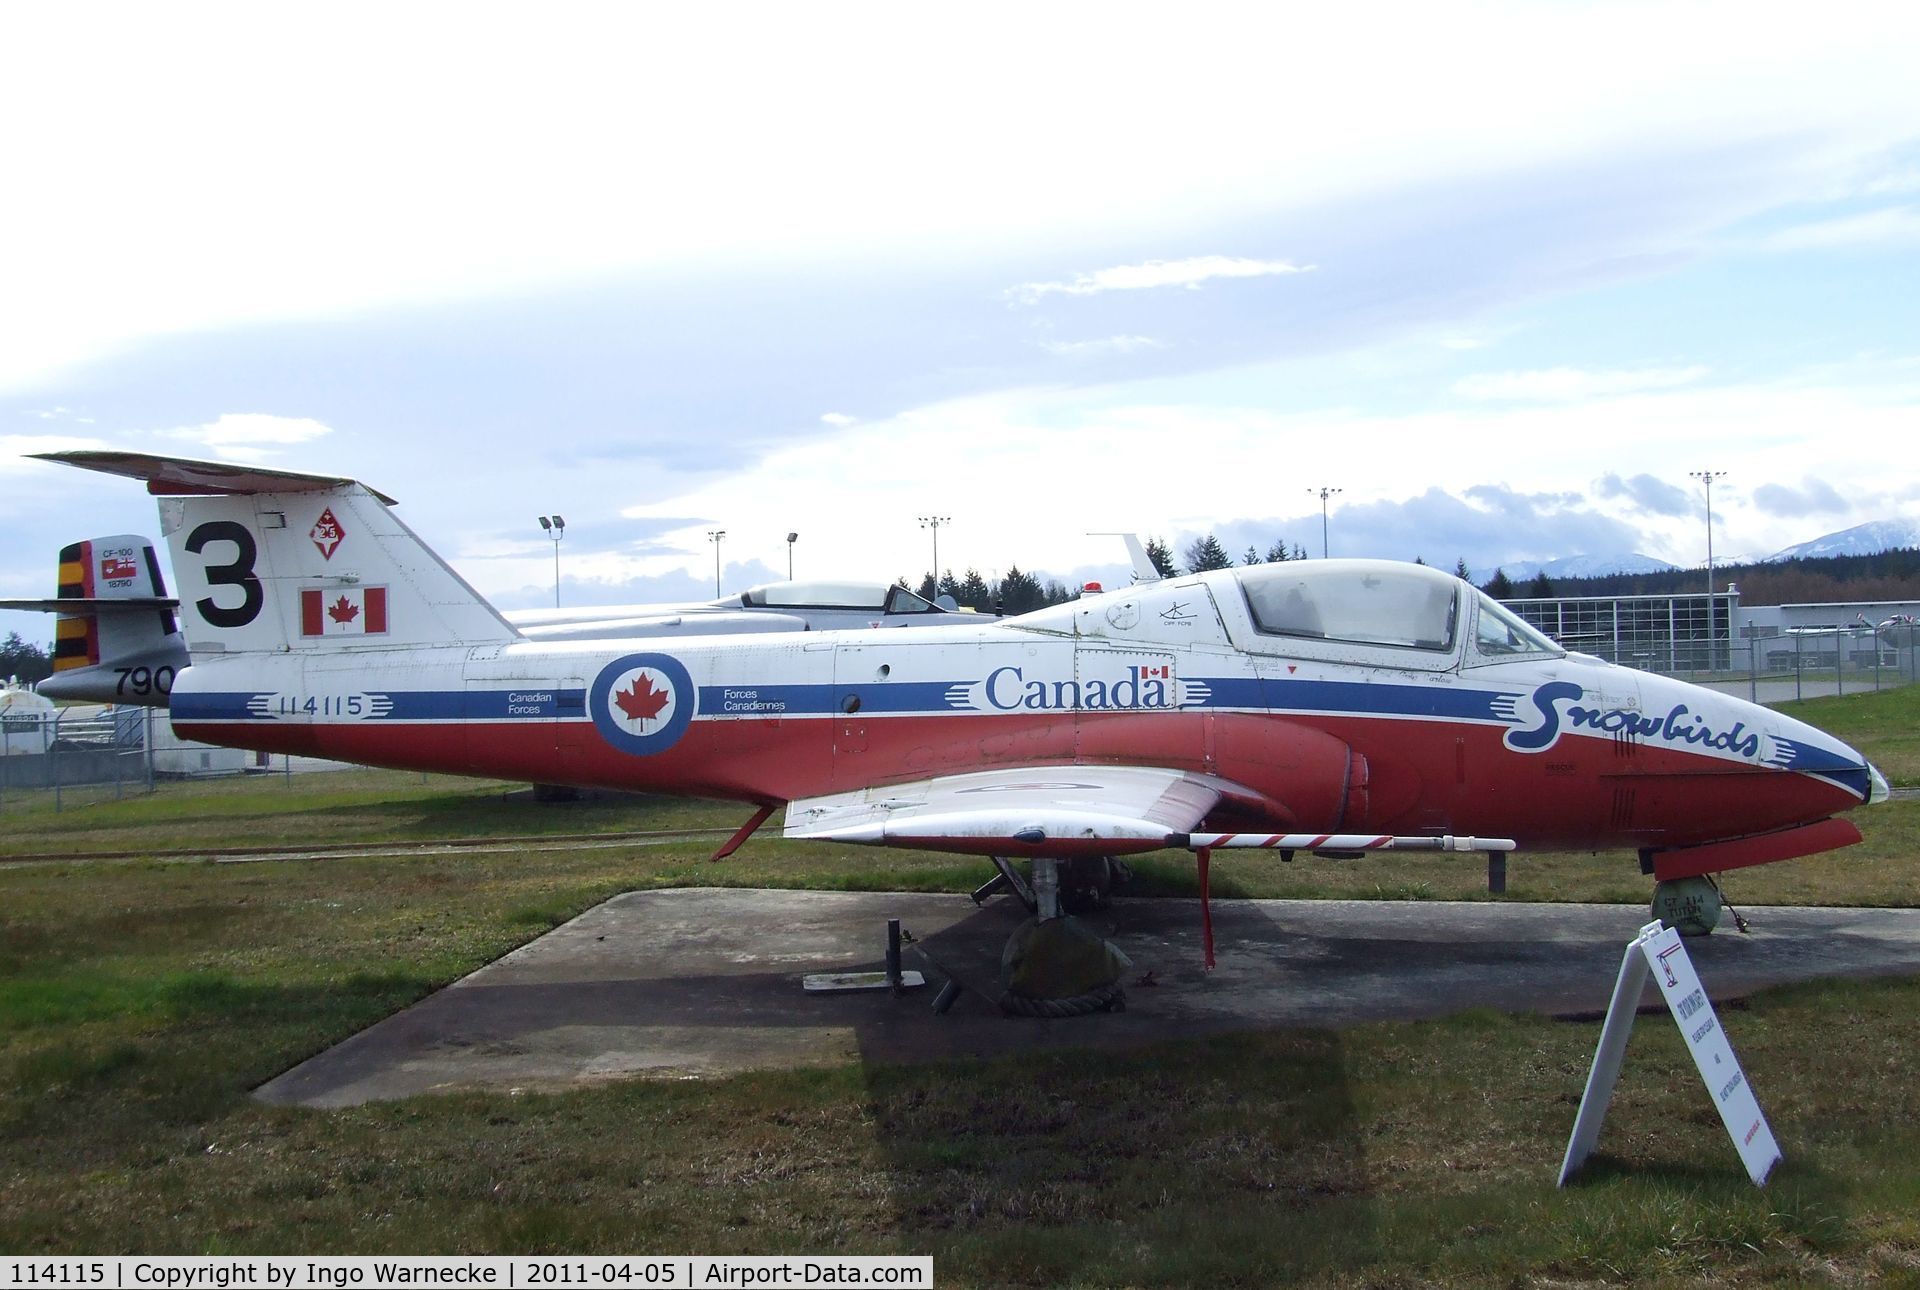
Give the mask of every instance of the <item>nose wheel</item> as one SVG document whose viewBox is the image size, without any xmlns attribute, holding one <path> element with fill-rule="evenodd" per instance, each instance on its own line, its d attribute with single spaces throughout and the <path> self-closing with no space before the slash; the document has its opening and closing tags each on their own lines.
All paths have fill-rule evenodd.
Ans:
<svg viewBox="0 0 1920 1290">
<path fill-rule="evenodd" d="M 1660 881 L 1656 884 L 1651 905 L 1651 913 L 1666 926 L 1679 930 L 1683 937 L 1708 936 L 1719 924 L 1723 910 L 1731 915 L 1737 929 L 1743 933 L 1749 930 L 1747 922 L 1725 899 L 1717 884 L 1710 875 Z"/>
</svg>

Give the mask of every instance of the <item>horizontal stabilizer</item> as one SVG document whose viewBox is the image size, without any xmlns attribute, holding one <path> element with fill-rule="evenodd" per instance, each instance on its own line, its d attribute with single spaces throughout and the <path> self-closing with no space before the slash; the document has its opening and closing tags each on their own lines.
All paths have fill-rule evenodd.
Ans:
<svg viewBox="0 0 1920 1290">
<path fill-rule="evenodd" d="M 321 492 L 357 483 L 352 478 L 266 468 L 251 465 L 112 450 L 73 450 L 34 454 L 35 458 L 144 481 L 152 495 L 163 496 Z M 368 491 L 388 506 L 396 504 L 395 499 L 368 487 Z"/>
<path fill-rule="evenodd" d="M 171 610 L 179 608 L 179 600 L 171 597 L 64 597 L 41 599 L 0 599 L 0 610 L 73 614 L 90 614 L 135 611 Z"/>
</svg>

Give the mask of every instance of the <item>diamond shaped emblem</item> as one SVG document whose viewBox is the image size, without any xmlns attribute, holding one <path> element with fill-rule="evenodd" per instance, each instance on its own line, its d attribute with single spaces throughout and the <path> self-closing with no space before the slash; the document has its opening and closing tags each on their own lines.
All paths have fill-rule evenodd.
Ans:
<svg viewBox="0 0 1920 1290">
<path fill-rule="evenodd" d="M 320 515 L 309 535 L 324 559 L 330 561 L 332 555 L 344 539 L 344 530 L 328 506 Z"/>
</svg>

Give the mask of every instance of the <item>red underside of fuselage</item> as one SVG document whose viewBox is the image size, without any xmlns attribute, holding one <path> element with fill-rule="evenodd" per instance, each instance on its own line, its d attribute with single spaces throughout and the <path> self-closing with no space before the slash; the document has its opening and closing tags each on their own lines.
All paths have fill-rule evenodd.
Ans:
<svg viewBox="0 0 1920 1290">
<path fill-rule="evenodd" d="M 1671 848 L 1768 832 L 1814 821 L 1860 804 L 1856 795 L 1818 778 L 1666 749 L 1569 735 L 1541 754 L 1514 753 L 1501 743 L 1505 727 L 1389 718 L 1269 716 L 1259 714 L 1117 712 L 696 721 L 672 748 L 642 758 L 615 750 L 589 722 L 503 722 L 338 724 L 178 723 L 179 734 L 210 742 L 378 765 L 622 790 L 655 791 L 766 803 L 1004 766 L 1142 764 L 1214 774 L 1253 790 L 1263 802 L 1225 802 L 1219 814 L 1238 827 L 1503 836 L 1530 848 Z"/>
</svg>

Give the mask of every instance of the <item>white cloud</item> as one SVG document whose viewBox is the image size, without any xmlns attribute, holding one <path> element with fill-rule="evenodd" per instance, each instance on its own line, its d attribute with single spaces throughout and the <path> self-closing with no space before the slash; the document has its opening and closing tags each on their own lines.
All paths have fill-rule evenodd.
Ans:
<svg viewBox="0 0 1920 1290">
<path fill-rule="evenodd" d="M 819 419 L 824 424 L 838 428 L 843 428 L 856 423 L 857 418 L 849 415 L 836 412 L 829 412 L 821 415 Z"/>
<path fill-rule="evenodd" d="M 1678 387 L 1696 382 L 1708 372 L 1704 366 L 1692 366 L 1605 370 L 1586 370 L 1564 367 L 1526 371 L 1476 374 L 1457 380 L 1452 392 L 1472 400 L 1553 403 L 1574 402 Z"/>
<path fill-rule="evenodd" d="M 1907 246 L 1920 244 L 1920 208 L 1900 206 L 1813 222 L 1783 229 L 1745 244 L 1755 249 L 1774 252 L 1833 249 L 1868 246 Z"/>
<path fill-rule="evenodd" d="M 287 5 L 117 6 L 108 41 L 85 6 L 18 6 L 8 19 L 9 60 L 0 83 L 0 119 L 38 124 L 0 133 L 0 168 L 14 190 L 43 196 L 0 209 L 0 388 L 41 386 L 57 372 L 172 334 L 585 282 L 639 269 L 803 260 L 829 253 L 1002 256 L 1010 246 L 1151 245 L 1169 231 L 1241 226 L 1450 179 L 1657 152 L 1665 156 L 1791 138 L 1761 164 L 1772 175 L 1831 174 L 1910 136 L 1920 119 L 1911 58 L 1919 12 L 1911 4 L 1849 8 L 1847 20 L 1813 25 L 1794 7 L 1650 4 L 1549 6 L 1468 0 L 1389 9 L 1387 42 L 1378 9 L 1156 11 L 1067 4 L 995 11 L 959 25 L 924 7 L 879 4 L 755 9 L 748 42 L 730 6 L 566 6 L 529 25 L 509 10 L 435 4 L 344 9 L 319 24 Z M 1274 49 L 1313 50 L 1274 75 Z M 1154 93 L 1141 93 L 1140 67 L 1154 68 Z"/>
<path fill-rule="evenodd" d="M 1089 296 L 1109 291 L 1142 290 L 1174 286 L 1197 290 L 1203 282 L 1215 279 L 1235 279 L 1297 274 L 1311 271 L 1315 266 L 1303 266 L 1280 260 L 1263 260 L 1213 255 L 1173 260 L 1153 260 L 1138 264 L 1116 266 L 1076 275 L 1072 280 L 1028 283 L 1012 288 L 1008 294 L 1029 303 L 1051 294 Z"/>
<path fill-rule="evenodd" d="M 55 434 L 25 435 L 0 435 L 0 469 L 26 468 L 36 469 L 47 464 L 20 460 L 31 454 L 61 451 L 100 449 L 110 446 L 100 440 L 81 436 Z"/>
<path fill-rule="evenodd" d="M 161 437 L 197 443 L 219 455 L 244 460 L 254 460 L 275 455 L 278 449 L 311 441 L 332 433 L 332 428 L 316 420 L 257 413 L 226 413 L 210 423 L 160 432 Z"/>
<path fill-rule="evenodd" d="M 785 529 L 806 531 L 809 566 L 852 578 L 917 575 L 930 558 L 914 516 L 936 509 L 953 519 L 939 531 L 942 563 L 1002 572 L 1011 562 L 1055 572 L 1114 558 L 1110 538 L 1088 538 L 1089 530 L 1191 535 L 1238 520 L 1287 520 L 1286 535 L 1301 542 L 1318 527 L 1318 503 L 1293 481 L 1319 480 L 1343 488 L 1346 506 L 1409 499 L 1436 487 L 1461 497 L 1479 485 L 1585 495 L 1597 514 L 1614 509 L 1591 486 L 1610 472 L 1631 472 L 1685 490 L 1688 470 L 1710 461 L 1735 471 L 1726 493 L 1715 489 L 1716 538 L 1768 551 L 1811 536 L 1802 520 L 1768 514 L 1751 500 L 1750 491 L 1770 481 L 1799 481 L 1806 472 L 1806 426 L 1827 426 L 1850 442 L 1902 442 L 1920 405 L 1920 388 L 1755 385 L 1655 388 L 1578 401 L 1500 404 L 1403 413 L 1373 413 L 1338 407 L 1282 414 L 1260 406 L 1126 402 L 1127 387 L 1030 389 L 927 406 L 797 444 L 692 490 L 624 509 L 629 518 L 704 517 L 667 538 L 682 554 L 648 560 L 645 571 L 712 569 L 703 528 L 726 525 L 729 550 L 779 566 Z M 1920 482 L 1920 461 L 1871 454 L 1836 460 L 1822 475 L 1856 504 L 1854 519 L 1880 518 L 1868 505 Z M 1630 522 L 1646 539 L 1640 550 L 1682 563 L 1704 557 L 1704 527 L 1690 514 L 1635 513 Z M 1439 530 L 1413 549 L 1376 554 L 1436 558 L 1454 538 Z M 1034 488 L 1064 490 L 1071 504 L 1035 507 Z"/>
<path fill-rule="evenodd" d="M 1104 338 L 1082 341 L 1042 341 L 1041 347 L 1050 353 L 1064 357 L 1081 358 L 1112 354 L 1125 354 L 1165 348 L 1165 343 L 1151 337 L 1132 335 L 1117 335 Z"/>
</svg>

